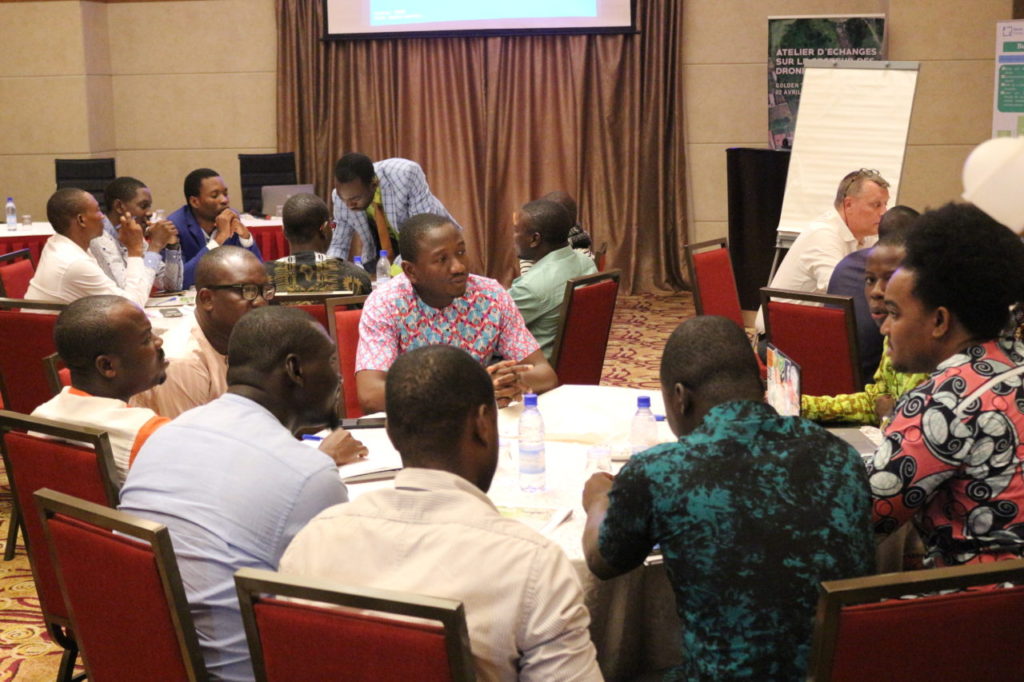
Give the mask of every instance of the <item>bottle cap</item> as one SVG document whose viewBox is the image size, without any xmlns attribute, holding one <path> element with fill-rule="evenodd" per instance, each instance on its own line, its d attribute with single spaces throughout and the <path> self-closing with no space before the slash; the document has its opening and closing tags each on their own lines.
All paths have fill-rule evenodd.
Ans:
<svg viewBox="0 0 1024 682">
<path fill-rule="evenodd" d="M 537 407 L 537 395 L 533 393 L 528 393 L 523 395 L 524 407 Z"/>
<path fill-rule="evenodd" d="M 650 395 L 642 395 L 637 397 L 637 405 L 638 409 L 650 409 Z"/>
<path fill-rule="evenodd" d="M 385 249 L 381 249 L 379 253 L 380 258 L 386 258 L 389 252 Z"/>
</svg>

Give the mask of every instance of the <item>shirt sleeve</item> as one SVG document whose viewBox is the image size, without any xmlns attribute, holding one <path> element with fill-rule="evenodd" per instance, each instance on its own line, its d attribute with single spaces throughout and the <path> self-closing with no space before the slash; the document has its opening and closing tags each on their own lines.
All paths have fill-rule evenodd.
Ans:
<svg viewBox="0 0 1024 682">
<path fill-rule="evenodd" d="M 351 248 L 352 230 L 347 221 L 343 219 L 342 211 L 348 211 L 347 207 L 343 205 L 338 195 L 336 190 L 332 190 L 332 198 L 335 229 L 327 254 L 332 257 L 342 259 L 347 259 Z"/>
<path fill-rule="evenodd" d="M 90 241 L 89 251 L 96 259 L 97 263 L 106 275 L 118 286 L 123 288 L 125 281 L 125 264 L 121 253 L 112 237 L 105 233 Z"/>
<path fill-rule="evenodd" d="M 159 289 L 163 291 L 177 291 L 183 289 L 184 267 L 182 250 L 178 248 L 176 249 L 166 249 L 162 252 L 164 257 L 163 263 L 154 280 L 154 285 Z"/>
<path fill-rule="evenodd" d="M 508 292 L 520 313 L 526 325 L 530 325 L 534 321 L 543 314 L 547 312 L 543 305 L 544 301 L 531 289 L 522 276 L 514 280 Z"/>
<path fill-rule="evenodd" d="M 387 371 L 397 358 L 399 351 L 398 337 L 395 318 L 388 301 L 382 293 L 375 293 L 366 300 L 360 320 L 359 329 L 359 340 L 356 357 L 355 371 L 372 370 Z"/>
<path fill-rule="evenodd" d="M 589 633 L 590 618 L 584 605 L 579 580 L 567 557 L 559 547 L 550 544 L 541 548 L 535 553 L 531 566 L 523 603 L 520 608 L 519 645 L 521 649 L 518 679 L 522 682 L 546 682 L 550 680 L 603 680 L 596 659 L 596 652 Z"/>
<path fill-rule="evenodd" d="M 599 530 L 598 547 L 602 558 L 612 567 L 625 571 L 641 565 L 656 543 L 652 520 L 652 504 L 650 484 L 640 460 L 631 459 L 615 479 L 609 494 L 609 504 L 606 516 Z"/>
<path fill-rule="evenodd" d="M 432 194 L 421 166 L 415 163 L 410 163 L 406 179 L 409 188 L 408 195 L 408 215 L 412 216 L 424 213 L 428 213 L 445 217 L 458 229 L 462 229 L 440 200 Z"/>
<path fill-rule="evenodd" d="M 347 489 L 340 479 L 336 468 L 327 455 L 322 455 L 327 461 L 325 467 L 310 476 L 305 482 L 296 498 L 296 502 L 285 521 L 284 531 L 280 540 L 279 546 L 275 548 L 275 563 L 280 560 L 292 539 L 303 528 L 318 514 L 329 507 L 348 501 Z"/>
<path fill-rule="evenodd" d="M 837 239 L 831 231 L 822 229 L 807 235 L 809 242 L 801 255 L 801 264 L 816 282 L 816 291 L 823 292 L 827 291 L 832 274 L 839 261 L 847 255 L 842 241 Z"/>
<path fill-rule="evenodd" d="M 523 318 L 509 293 L 498 286 L 495 295 L 495 304 L 500 314 L 501 324 L 498 339 L 498 353 L 501 357 L 518 361 L 522 360 L 540 348 L 539 344 L 527 328 Z"/>
<path fill-rule="evenodd" d="M 79 259 L 70 264 L 64 274 L 61 284 L 61 290 L 67 293 L 69 301 L 93 295 L 113 295 L 127 298 L 142 306 L 146 303 L 155 273 L 144 266 L 140 257 L 128 258 L 128 266 L 126 272 L 126 288 L 119 288 L 92 259 Z"/>
</svg>

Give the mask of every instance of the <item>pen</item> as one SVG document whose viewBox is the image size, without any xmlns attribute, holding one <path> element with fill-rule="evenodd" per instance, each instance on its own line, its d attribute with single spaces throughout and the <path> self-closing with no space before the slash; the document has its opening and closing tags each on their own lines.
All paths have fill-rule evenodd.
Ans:
<svg viewBox="0 0 1024 682">
<path fill-rule="evenodd" d="M 322 441 L 324 437 L 314 434 L 305 434 L 301 437 L 303 441 Z"/>
</svg>

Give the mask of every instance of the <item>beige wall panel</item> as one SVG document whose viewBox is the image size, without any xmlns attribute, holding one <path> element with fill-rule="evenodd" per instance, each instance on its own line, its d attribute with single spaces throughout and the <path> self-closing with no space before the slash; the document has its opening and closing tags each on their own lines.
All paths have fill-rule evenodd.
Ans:
<svg viewBox="0 0 1024 682">
<path fill-rule="evenodd" d="M 40 78 L 0 78 L 0 101 L 14 103 L 0 107 L 0 148 L 0 154 L 86 154 L 91 151 L 86 90 L 87 78 L 82 75 Z"/>
<path fill-rule="evenodd" d="M 994 84 L 993 60 L 971 61 L 925 61 L 921 63 L 909 136 L 909 144 L 977 144 L 991 136 L 992 118 L 992 96 Z"/>
<path fill-rule="evenodd" d="M 90 148 L 94 153 L 99 150 L 110 150 L 116 148 L 115 126 L 113 112 L 113 94 L 111 78 L 109 75 L 86 76 L 86 95 L 88 106 L 88 123 L 90 142 Z"/>
<path fill-rule="evenodd" d="M 992 59 L 995 47 L 995 22 L 1012 19 L 1012 0 L 894 0 L 890 5 L 889 17 L 891 29 L 899 33 L 890 39 L 889 58 L 895 60 L 944 60 L 953 57 L 957 59 Z"/>
<path fill-rule="evenodd" d="M 739 139 L 757 141 L 759 146 L 767 145 L 767 106 L 762 106 L 767 100 L 767 84 L 764 64 L 721 64 L 717 65 L 692 65 L 684 67 L 684 105 L 687 109 L 686 128 L 687 141 L 693 143 L 719 142 Z"/>
<path fill-rule="evenodd" d="M 0 26 L 6 27 L 0 52 L 0 73 L 5 76 L 78 75 L 85 72 L 85 58 L 83 44 L 80 3 L 76 1 L 56 2 L 15 2 L 0 3 Z"/>
<path fill-rule="evenodd" d="M 690 170 L 690 202 L 693 212 L 692 217 L 696 222 L 707 221 L 724 221 L 728 219 L 727 200 L 726 149 L 737 145 L 723 143 L 687 144 L 686 154 Z"/>
<path fill-rule="evenodd" d="M 118 147 L 123 150 L 161 149 L 227 149 L 276 146 L 276 121 L 275 98 L 253 96 L 258 92 L 274 92 L 275 74 L 246 73 L 227 76 L 216 74 L 141 76 L 113 76 L 114 113 Z"/>
<path fill-rule="evenodd" d="M 908 148 L 904 164 L 904 173 L 900 189 L 900 202 L 919 210 L 927 208 L 936 208 L 947 202 L 959 199 L 962 189 L 961 173 L 963 164 L 974 145 L 937 145 L 935 146 L 912 146 Z"/>
<path fill-rule="evenodd" d="M 684 60 L 688 63 L 765 63 L 768 46 L 767 35 L 767 20 L 768 16 L 861 14 L 884 12 L 889 3 L 884 0 L 765 0 L 758 2 L 747 0 L 685 0 L 684 5 L 684 38 L 683 42 Z"/>
<path fill-rule="evenodd" d="M 728 237 L 728 221 L 697 221 L 694 225 L 694 243 L 708 240 Z"/>
<path fill-rule="evenodd" d="M 221 73 L 221 80 L 229 80 L 232 72 L 276 71 L 276 23 L 273 0 L 194 0 L 182 2 L 144 2 L 114 3 L 106 6 L 111 38 L 110 46 L 112 66 L 116 74 Z M 122 30 L 129 31 L 133 39 L 118 40 L 114 37 Z M 218 87 L 206 93 L 211 97 L 216 95 Z M 257 96 L 257 92 L 249 92 L 250 97 Z M 264 93 L 273 96 L 273 89 Z"/>
<path fill-rule="evenodd" d="M 0 156 L 0 165 L 5 168 L 17 168 L 17 173 L 0 172 L 0 194 L 4 200 L 11 195 L 15 200 L 19 216 L 29 213 L 35 221 L 46 221 L 45 208 L 46 202 L 55 189 L 55 175 L 54 156 L 42 154 L 22 155 Z"/>
<path fill-rule="evenodd" d="M 154 200 L 154 208 L 163 208 L 168 214 L 182 205 L 184 201 L 182 186 L 185 176 L 192 170 L 202 167 L 212 168 L 221 173 L 228 187 L 232 206 L 240 211 L 242 206 L 237 155 L 241 153 L 270 153 L 278 151 L 272 147 L 254 147 L 248 148 L 211 150 L 207 149 L 145 150 L 122 151 L 118 153 L 117 165 L 119 174 L 138 178 L 150 187 Z"/>
<path fill-rule="evenodd" d="M 85 37 L 84 41 L 84 49 L 86 73 L 93 75 L 105 75 L 111 73 L 110 53 L 110 38 L 107 25 L 107 3 L 86 1 L 81 3 L 81 29 Z M 125 40 L 126 36 L 122 36 L 121 40 Z"/>
</svg>

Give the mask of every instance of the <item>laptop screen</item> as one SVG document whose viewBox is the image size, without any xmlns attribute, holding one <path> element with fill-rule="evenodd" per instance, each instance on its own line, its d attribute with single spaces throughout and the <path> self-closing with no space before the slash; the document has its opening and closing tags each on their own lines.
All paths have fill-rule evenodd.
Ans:
<svg viewBox="0 0 1024 682">
<path fill-rule="evenodd" d="M 800 367 L 786 355 L 773 345 L 768 343 L 766 356 L 767 378 L 766 402 L 776 409 L 780 415 L 799 416 L 801 392 L 800 381 Z"/>
</svg>

